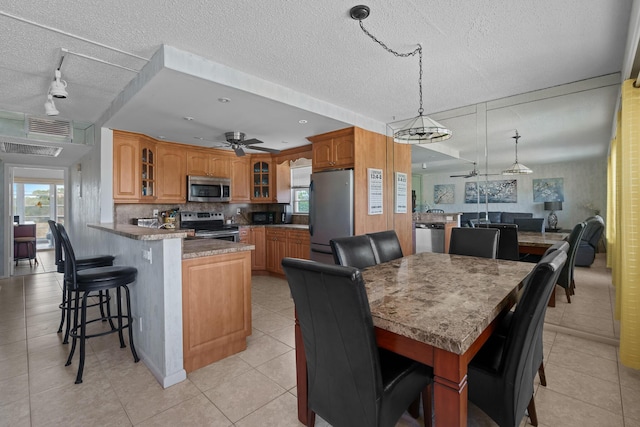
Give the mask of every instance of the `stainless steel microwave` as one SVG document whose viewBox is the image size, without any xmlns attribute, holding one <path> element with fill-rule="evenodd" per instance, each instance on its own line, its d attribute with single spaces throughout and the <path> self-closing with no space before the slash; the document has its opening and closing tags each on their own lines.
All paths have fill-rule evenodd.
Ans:
<svg viewBox="0 0 640 427">
<path fill-rule="evenodd" d="M 231 187 L 230 178 L 199 176 L 187 176 L 187 200 L 190 202 L 226 202 L 230 201 Z"/>
</svg>

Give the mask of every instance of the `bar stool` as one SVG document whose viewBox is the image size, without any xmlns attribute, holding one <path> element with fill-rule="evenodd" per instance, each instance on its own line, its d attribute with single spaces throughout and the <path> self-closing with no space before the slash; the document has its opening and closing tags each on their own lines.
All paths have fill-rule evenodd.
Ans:
<svg viewBox="0 0 640 427">
<path fill-rule="evenodd" d="M 110 255 L 92 255 L 76 258 L 76 266 L 78 270 L 82 270 L 95 267 L 112 266 L 115 257 Z M 63 251 L 61 245 L 61 240 L 58 229 L 56 226 L 56 222 L 52 220 L 48 220 L 49 225 L 54 242 L 55 254 L 55 263 L 57 267 L 57 272 L 61 273 L 65 273 L 65 262 L 63 258 Z M 61 310 L 61 320 L 57 333 L 62 333 L 62 328 L 65 322 L 65 317 L 70 318 L 72 307 L 67 302 L 71 300 L 71 292 L 67 289 L 66 282 L 63 281 L 62 303 L 58 306 Z M 99 305 L 102 318 L 106 321 L 108 319 L 113 330 L 115 327 L 110 319 L 109 297 L 104 295 L 102 291 L 99 291 L 99 302 L 88 306 L 89 307 Z M 67 321 L 63 343 L 67 345 L 70 327 Z M 104 308 L 105 302 L 107 307 L 107 316 L 105 316 Z"/>
<path fill-rule="evenodd" d="M 29 260 L 30 268 L 32 265 L 31 260 L 34 259 L 37 266 L 38 264 L 37 258 L 35 256 L 36 251 L 35 249 L 36 241 L 36 237 L 14 237 L 14 258 L 16 266 L 18 265 L 18 261 L 25 258 Z M 27 257 L 19 257 L 20 249 L 22 245 L 26 246 Z"/>
<path fill-rule="evenodd" d="M 129 284 L 135 282 L 137 275 L 137 269 L 129 266 L 111 266 L 91 268 L 78 271 L 75 255 L 68 236 L 62 224 L 56 224 L 65 256 L 65 270 L 64 277 L 65 285 L 73 295 L 73 323 L 69 333 L 72 339 L 72 346 L 65 366 L 70 365 L 73 357 L 78 339 L 80 340 L 80 356 L 79 365 L 75 383 L 78 384 L 82 383 L 82 376 L 84 367 L 86 339 L 118 332 L 120 343 L 120 348 L 126 348 L 123 335 L 123 330 L 129 327 L 129 344 L 135 362 L 140 361 L 135 349 L 133 338 L 131 310 Z M 105 316 L 94 319 L 87 320 L 87 299 L 92 291 L 107 291 L 111 289 L 116 289 L 116 298 L 117 314 L 113 316 L 109 314 L 106 318 L 117 320 L 117 327 L 106 331 L 87 335 L 86 328 L 87 324 L 103 320 Z M 127 313 L 123 315 L 121 292 L 124 288 Z M 127 321 L 123 323 L 125 317 Z"/>
</svg>

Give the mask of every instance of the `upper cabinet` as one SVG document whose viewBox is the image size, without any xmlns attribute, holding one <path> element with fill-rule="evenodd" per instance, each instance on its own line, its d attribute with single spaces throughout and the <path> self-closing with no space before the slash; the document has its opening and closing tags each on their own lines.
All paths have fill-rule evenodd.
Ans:
<svg viewBox="0 0 640 427">
<path fill-rule="evenodd" d="M 140 161 L 141 167 L 140 172 L 140 177 L 142 189 L 141 199 L 152 200 L 157 196 L 156 191 L 157 159 L 156 152 L 157 146 L 155 142 L 149 138 L 142 136 L 140 138 Z"/>
<path fill-rule="evenodd" d="M 251 199 L 250 194 L 250 167 L 251 163 L 250 158 L 246 157 L 232 157 L 230 162 L 231 184 L 231 203 L 250 202 Z"/>
<path fill-rule="evenodd" d="M 232 156 L 222 151 L 211 152 L 214 150 L 209 150 L 189 149 L 187 152 L 187 175 L 204 176 L 210 176 L 230 178 L 231 174 L 230 169 Z"/>
<path fill-rule="evenodd" d="M 251 169 L 252 176 L 251 183 L 251 200 L 255 202 L 270 202 L 274 199 L 273 190 L 273 182 L 275 178 L 275 174 L 273 170 L 271 158 L 267 155 L 258 155 L 252 156 Z"/>
<path fill-rule="evenodd" d="M 135 202 L 139 200 L 142 194 L 141 190 L 142 186 L 141 175 L 141 161 L 139 156 L 140 146 L 139 135 L 115 131 L 113 133 L 113 160 L 114 164 L 113 181 L 113 196 L 115 202 Z"/>
<path fill-rule="evenodd" d="M 330 169 L 350 168 L 354 166 L 354 132 L 353 128 L 348 128 L 307 138 L 312 142 L 313 162 L 312 167 L 313 171 L 318 171 Z"/>
<path fill-rule="evenodd" d="M 162 143 L 158 143 L 157 148 L 157 168 L 158 172 L 156 175 L 157 202 L 176 203 L 182 203 L 186 202 L 186 160 L 187 156 L 185 150 L 180 146 L 176 144 Z"/>
</svg>

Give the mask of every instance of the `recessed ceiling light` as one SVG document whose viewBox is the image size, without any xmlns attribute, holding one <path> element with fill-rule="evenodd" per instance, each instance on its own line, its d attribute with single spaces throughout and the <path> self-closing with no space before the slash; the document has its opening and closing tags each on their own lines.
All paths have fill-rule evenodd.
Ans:
<svg viewBox="0 0 640 427">
<path fill-rule="evenodd" d="M 300 125 L 301 124 L 305 124 L 309 122 L 308 121 L 303 119 L 301 120 L 299 120 Z"/>
<path fill-rule="evenodd" d="M 228 98 L 220 97 L 222 98 L 218 98 L 218 101 L 221 103 L 228 103 L 232 101 Z"/>
<path fill-rule="evenodd" d="M 203 137 L 195 136 L 194 139 L 203 140 L 205 139 Z"/>
<path fill-rule="evenodd" d="M 184 118 L 183 116 L 183 119 L 189 121 L 193 121 L 194 119 L 194 118 L 189 116 L 185 116 Z"/>
<path fill-rule="evenodd" d="M 285 140 L 281 141 L 283 144 L 288 144 L 288 141 L 283 141 Z"/>
<path fill-rule="evenodd" d="M 163 135 L 159 135 L 158 138 L 160 139 L 164 139 L 167 138 Z"/>
</svg>

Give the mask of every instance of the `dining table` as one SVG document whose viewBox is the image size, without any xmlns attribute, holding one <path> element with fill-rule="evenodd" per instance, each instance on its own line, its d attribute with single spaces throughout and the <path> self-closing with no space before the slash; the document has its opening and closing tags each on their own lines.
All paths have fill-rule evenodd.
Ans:
<svg viewBox="0 0 640 427">
<path fill-rule="evenodd" d="M 500 319 L 515 303 L 523 281 L 536 265 L 531 263 L 426 252 L 422 252 L 366 268 L 361 271 L 365 284 L 378 346 L 433 367 L 434 416 L 438 426 L 467 426 L 467 366 L 495 329 Z M 295 331 L 298 419 L 306 425 L 307 415 L 307 371 L 301 331 L 296 318 Z"/>
</svg>

